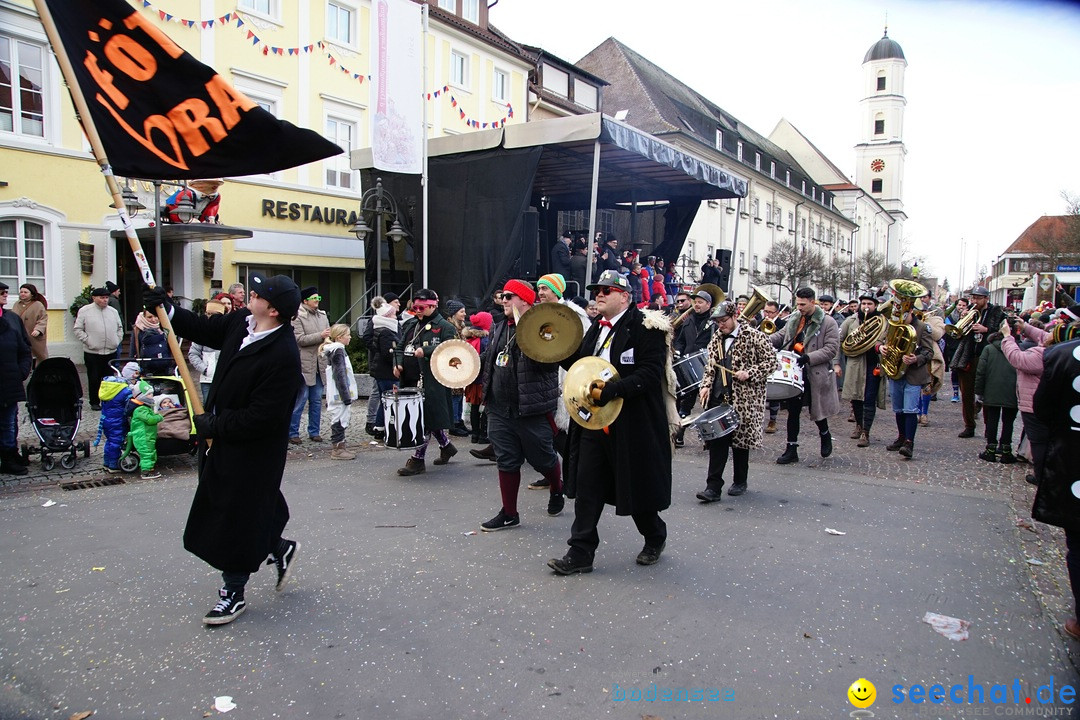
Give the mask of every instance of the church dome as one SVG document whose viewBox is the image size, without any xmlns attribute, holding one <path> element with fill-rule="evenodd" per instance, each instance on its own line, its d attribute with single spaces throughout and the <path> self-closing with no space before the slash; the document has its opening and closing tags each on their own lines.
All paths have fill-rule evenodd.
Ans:
<svg viewBox="0 0 1080 720">
<path fill-rule="evenodd" d="M 867 52 L 864 58 L 864 63 L 880 60 L 893 59 L 906 60 L 902 49 L 898 43 L 888 37 L 886 29 L 884 36 L 873 45 Z"/>
</svg>

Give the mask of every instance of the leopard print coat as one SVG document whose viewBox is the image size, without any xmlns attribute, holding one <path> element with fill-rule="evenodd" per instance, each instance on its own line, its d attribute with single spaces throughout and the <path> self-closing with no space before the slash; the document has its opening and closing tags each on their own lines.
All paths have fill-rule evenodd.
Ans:
<svg viewBox="0 0 1080 720">
<path fill-rule="evenodd" d="M 743 320 L 739 320 L 739 331 L 730 349 L 731 368 L 734 373 L 745 369 L 749 374 L 748 381 L 729 380 L 729 385 L 732 389 L 729 401 L 739 415 L 739 423 L 732 440 L 733 447 L 751 449 L 761 447 L 766 401 L 766 385 L 769 378 L 778 368 L 777 353 L 766 335 L 753 328 Z M 702 386 L 709 391 L 709 408 L 722 402 L 711 393 L 714 381 L 723 382 L 723 374 L 715 369 L 721 362 L 721 350 L 722 334 L 716 331 L 707 348 L 708 364 Z"/>
</svg>

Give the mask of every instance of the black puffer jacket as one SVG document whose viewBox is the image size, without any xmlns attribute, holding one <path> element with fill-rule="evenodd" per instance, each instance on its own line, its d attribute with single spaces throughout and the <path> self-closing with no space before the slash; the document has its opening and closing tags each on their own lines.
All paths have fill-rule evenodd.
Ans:
<svg viewBox="0 0 1080 720">
<path fill-rule="evenodd" d="M 1080 532 L 1080 500 L 1073 489 L 1077 479 L 1077 469 L 1080 465 L 1080 444 L 1075 440 L 1076 410 L 1080 405 L 1080 388 L 1075 380 L 1080 374 L 1080 340 L 1050 346 L 1045 352 L 1043 358 L 1044 367 L 1042 377 L 1033 397 L 1034 414 L 1050 431 L 1043 476 L 1037 490 L 1031 517 L 1042 522 L 1064 528 L 1072 532 Z"/>
<path fill-rule="evenodd" d="M 517 415 L 522 417 L 554 413 L 559 396 L 558 365 L 539 363 L 525 356 L 513 341 L 510 350 L 516 377 L 516 404 L 500 400 L 498 404 L 507 407 L 516 407 Z M 485 402 L 492 400 L 491 393 L 496 360 L 507 344 L 507 331 L 514 328 L 507 321 L 493 326 L 491 339 L 485 356 L 481 374 Z"/>
<path fill-rule="evenodd" d="M 399 339 L 398 331 L 394 329 L 397 324 L 396 318 L 392 320 L 392 325 L 384 318 L 379 318 L 373 321 L 374 332 L 371 344 L 369 346 L 369 375 L 378 380 L 394 380 L 394 351 Z"/>
<path fill-rule="evenodd" d="M 8 405 L 27 400 L 23 383 L 29 375 L 31 367 L 31 353 L 29 340 L 20 316 L 10 310 L 4 310 L 0 320 L 0 405 Z"/>
</svg>

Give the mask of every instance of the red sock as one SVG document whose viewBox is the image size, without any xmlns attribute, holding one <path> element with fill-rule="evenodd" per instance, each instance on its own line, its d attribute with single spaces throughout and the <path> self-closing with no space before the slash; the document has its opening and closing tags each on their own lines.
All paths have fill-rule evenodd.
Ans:
<svg viewBox="0 0 1080 720">
<path fill-rule="evenodd" d="M 560 493 L 563 491 L 561 474 L 561 463 L 556 463 L 552 469 L 543 474 L 543 477 L 550 482 L 549 491 L 551 493 Z"/>
<path fill-rule="evenodd" d="M 520 471 L 507 471 L 499 470 L 498 473 L 500 490 L 502 499 L 503 511 L 510 516 L 518 516 L 517 504 L 517 500 L 521 479 L 521 475 Z"/>
</svg>

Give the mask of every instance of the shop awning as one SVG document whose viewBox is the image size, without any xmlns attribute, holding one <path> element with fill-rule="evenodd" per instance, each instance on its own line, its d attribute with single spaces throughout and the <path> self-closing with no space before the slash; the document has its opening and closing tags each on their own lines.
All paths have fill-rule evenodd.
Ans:
<svg viewBox="0 0 1080 720">
<path fill-rule="evenodd" d="M 246 229 L 222 225 L 200 223 L 180 224 L 170 224 L 162 223 L 161 228 L 161 244 L 184 243 L 225 240 L 252 237 L 253 232 Z M 142 244 L 152 246 L 155 240 L 155 233 L 153 227 L 136 228 L 136 234 Z M 110 231 L 111 238 L 126 240 L 126 235 L 123 229 Z"/>
</svg>

